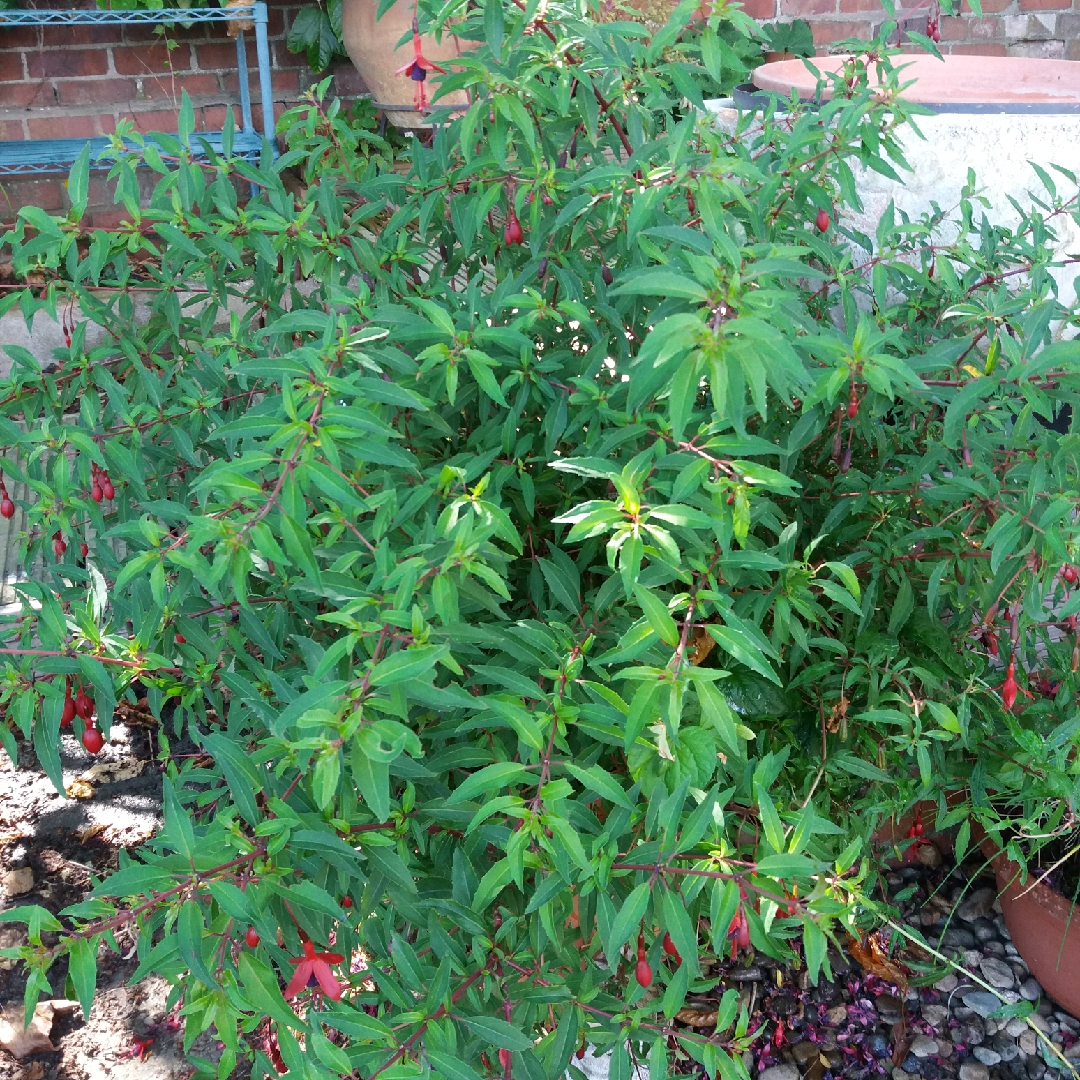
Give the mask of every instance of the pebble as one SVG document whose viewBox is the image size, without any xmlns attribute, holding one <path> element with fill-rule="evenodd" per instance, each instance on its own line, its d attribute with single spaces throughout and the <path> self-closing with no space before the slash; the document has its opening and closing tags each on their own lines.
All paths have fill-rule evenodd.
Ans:
<svg viewBox="0 0 1080 1080">
<path fill-rule="evenodd" d="M 941 853 L 935 844 L 929 843 L 919 844 L 916 851 L 916 856 L 919 863 L 924 867 L 931 869 L 935 869 L 941 865 L 943 861 Z"/>
<path fill-rule="evenodd" d="M 1038 1037 L 1035 1032 L 1028 1029 L 1021 1033 L 1018 1041 L 1020 1050 L 1025 1054 L 1029 1056 L 1036 1054 L 1038 1049 Z"/>
<path fill-rule="evenodd" d="M 1080 1030 L 1080 1021 L 1069 1014 L 1056 1009 L 1054 1015 L 1062 1025 L 1075 1032 Z"/>
<path fill-rule="evenodd" d="M 887 1023 L 896 1023 L 900 1021 L 902 1013 L 902 1002 L 897 996 L 887 993 L 883 993 L 876 1000 L 877 1011 L 881 1019 Z"/>
<path fill-rule="evenodd" d="M 890 1057 L 892 1052 L 889 1040 L 882 1033 L 876 1033 L 870 1037 L 867 1047 L 874 1058 L 881 1060 Z"/>
<path fill-rule="evenodd" d="M 737 969 L 731 973 L 731 977 L 734 981 L 741 982 L 761 982 L 763 978 L 762 970 L 758 965 L 753 965 L 747 968 Z"/>
<path fill-rule="evenodd" d="M 1007 955 L 1004 944 L 996 940 L 986 940 L 982 942 L 983 952 L 988 955 L 999 958 L 1003 958 Z"/>
<path fill-rule="evenodd" d="M 980 1044 L 984 1041 L 984 1033 L 981 1025 L 973 1022 L 959 1027 L 956 1031 L 956 1039 L 970 1047 Z"/>
<path fill-rule="evenodd" d="M 825 1023 L 830 1026 L 839 1026 L 845 1023 L 848 1015 L 848 1011 L 846 1005 L 840 1004 L 828 1009 L 825 1013 Z"/>
<path fill-rule="evenodd" d="M 959 1072 L 960 1080 L 989 1080 L 989 1071 L 987 1067 L 980 1062 L 974 1061 L 966 1061 L 961 1066 Z"/>
<path fill-rule="evenodd" d="M 936 1040 L 939 1046 L 938 1055 L 941 1058 L 950 1058 L 954 1052 L 954 1047 L 952 1042 L 937 1035 Z"/>
<path fill-rule="evenodd" d="M 778 1064 L 764 1070 L 759 1075 L 759 1080 L 800 1080 L 800 1076 L 798 1068 L 792 1064 Z"/>
<path fill-rule="evenodd" d="M 934 984 L 935 989 L 945 993 L 951 993 L 959 984 L 959 978 L 951 972 Z"/>
<path fill-rule="evenodd" d="M 935 1029 L 943 1027 L 947 1019 L 948 1013 L 947 1007 L 943 1005 L 930 1003 L 922 1006 L 921 1013 L 922 1017 Z"/>
<path fill-rule="evenodd" d="M 972 1053 L 976 1060 L 989 1067 L 999 1064 L 1001 1060 L 1000 1054 L 986 1046 L 979 1045 L 973 1048 Z"/>
<path fill-rule="evenodd" d="M 926 1080 L 938 1080 L 942 1075 L 942 1068 L 931 1058 L 920 1060 L 920 1075 Z"/>
<path fill-rule="evenodd" d="M 1029 1026 L 1025 1020 L 1018 1018 L 1011 1018 L 1006 1025 L 1005 1030 L 1008 1035 L 1015 1038 L 1023 1034 L 1024 1032 L 1029 1030 Z"/>
<path fill-rule="evenodd" d="M 1030 1056 L 1026 1063 L 1026 1072 L 1029 1080 L 1039 1080 L 1045 1073 L 1045 1066 L 1041 1058 L 1034 1056 Z"/>
<path fill-rule="evenodd" d="M 786 995 L 779 995 L 771 1001 L 771 1009 L 777 1017 L 784 1018 L 791 1016 L 798 1011 L 799 1004 L 792 996 Z"/>
<path fill-rule="evenodd" d="M 899 1066 L 895 1066 L 893 1069 L 891 1074 L 892 1080 L 911 1080 L 911 1074 L 907 1072 Z"/>
<path fill-rule="evenodd" d="M 962 961 L 965 967 L 970 970 L 979 966 L 984 961 L 983 953 L 977 948 L 963 950 L 963 956 Z"/>
<path fill-rule="evenodd" d="M 958 927 L 949 927 L 942 936 L 940 943 L 942 947 L 956 947 L 966 949 L 973 949 L 977 943 L 975 936 L 971 931 Z"/>
<path fill-rule="evenodd" d="M 924 1059 L 939 1052 L 939 1045 L 935 1040 L 922 1034 L 917 1034 L 913 1040 L 910 1047 L 910 1052 L 917 1058 Z"/>
<path fill-rule="evenodd" d="M 1006 1063 L 1010 1062 L 1020 1055 L 1019 1048 L 1014 1040 L 1004 1035 L 998 1035 L 991 1043 L 990 1049 L 999 1055 L 1001 1062 Z"/>
<path fill-rule="evenodd" d="M 1049 1034 L 1050 1028 L 1046 1019 L 1041 1014 L 1033 1014 L 1029 1019 L 1030 1023 L 1044 1033 Z"/>
<path fill-rule="evenodd" d="M 964 1005 L 971 1009 L 981 1017 L 985 1017 L 989 1015 L 1000 1007 L 1000 1002 L 997 996 L 987 991 L 975 990 L 964 994 L 963 999 Z M 1011 984 L 1011 971 L 1010 973 L 1010 986 Z"/>
<path fill-rule="evenodd" d="M 990 915 L 996 895 L 995 890 L 989 886 L 972 891 L 960 904 L 957 910 L 957 917 L 966 922 L 972 922 Z"/>
<path fill-rule="evenodd" d="M 979 967 L 983 975 L 990 984 L 996 988 L 1005 989 L 1011 989 L 1015 983 L 1015 976 L 1011 968 L 1001 960 L 989 955 L 980 962 Z"/>
<path fill-rule="evenodd" d="M 805 1069 L 809 1062 L 817 1058 L 819 1052 L 816 1044 L 807 1040 L 805 1040 L 792 1047 L 792 1055 L 797 1063 L 801 1068 Z"/>
</svg>

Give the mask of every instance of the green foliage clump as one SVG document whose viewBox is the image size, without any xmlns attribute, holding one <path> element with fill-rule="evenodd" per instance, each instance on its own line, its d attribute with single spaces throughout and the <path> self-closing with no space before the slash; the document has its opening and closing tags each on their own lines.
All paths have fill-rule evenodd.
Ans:
<svg viewBox="0 0 1080 1080">
<path fill-rule="evenodd" d="M 882 817 L 918 800 L 968 792 L 948 809 L 966 848 L 972 816 L 1000 836 L 1014 800 L 1041 813 L 1073 798 L 1076 594 L 1060 570 L 1077 548 L 1077 438 L 1039 423 L 1075 404 L 1080 348 L 1053 336 L 1076 321 L 1051 278 L 1054 220 L 1076 209 L 1053 188 L 1014 230 L 987 224 L 965 191 L 957 240 L 941 240 L 941 215 L 915 223 L 887 213 L 873 241 L 842 225 L 861 169 L 898 170 L 906 108 L 884 61 L 885 91 L 848 78 L 819 110 L 743 118 L 731 134 L 700 111 L 703 78 L 724 79 L 721 16 L 686 34 L 692 1 L 654 34 L 631 22 L 597 22 L 554 0 L 543 11 L 460 7 L 477 44 L 441 86 L 472 91 L 474 104 L 401 153 L 318 97 L 283 120 L 291 149 L 258 165 L 189 155 L 190 108 L 148 208 L 140 208 L 134 158 L 113 167 L 129 223 L 112 232 L 82 232 L 88 162 L 71 174 L 72 215 L 61 221 L 27 207 L 4 240 L 19 271 L 46 280 L 2 302 L 61 317 L 71 336 L 51 375 L 17 347 L 0 397 L 7 477 L 26 516 L 21 613 L 7 620 L 0 735 L 13 758 L 21 735 L 56 782 L 66 685 L 87 687 L 106 737 L 116 700 L 147 697 L 166 764 L 163 832 L 73 909 L 7 913 L 28 923 L 29 1006 L 59 959 L 89 1011 L 98 949 L 120 927 L 137 938 L 138 976 L 157 971 L 173 981 L 191 1039 L 212 1027 L 226 1049 L 200 1072 L 225 1078 L 244 1057 L 259 1074 L 559 1078 L 583 1041 L 615 1049 L 614 1076 L 629 1075 L 628 1038 L 657 1079 L 686 1056 L 734 1080 L 751 1036 L 733 990 L 722 993 L 714 1035 L 670 1026 L 686 995 L 716 986 L 716 965 L 753 951 L 829 973 L 828 948 L 875 919 L 868 840 Z M 1056 680 L 1055 694 L 1003 706 L 990 641 Z M 300 962 L 320 983 L 284 997 Z M 112 500 L 90 497 L 101 468 L 116 487 Z M 259 194 L 242 204 L 234 181 L 255 183 Z"/>
</svg>

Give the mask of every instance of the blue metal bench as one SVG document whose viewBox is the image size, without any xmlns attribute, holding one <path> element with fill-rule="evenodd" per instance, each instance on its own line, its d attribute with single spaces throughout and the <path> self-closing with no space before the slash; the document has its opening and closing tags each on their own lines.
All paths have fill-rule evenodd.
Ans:
<svg viewBox="0 0 1080 1080">
<path fill-rule="evenodd" d="M 224 8 L 165 8 L 154 10 L 113 10 L 91 9 L 67 10 L 0 10 L 0 41 L 5 26 L 196 23 L 247 20 L 254 23 L 263 128 L 261 133 L 254 127 L 244 31 L 238 31 L 236 42 L 239 77 L 241 124 L 232 134 L 232 156 L 255 160 L 260 156 L 265 140 L 273 147 L 274 120 L 266 2 L 258 0 L 248 5 Z M 89 143 L 91 167 L 108 168 L 111 162 L 97 160 L 112 143 L 108 137 L 14 140 L 0 140 L 0 176 L 66 172 Z M 192 133 L 188 147 L 196 156 L 205 156 L 206 145 L 218 154 L 222 153 L 222 131 Z M 129 144 L 133 151 L 139 148 L 134 144 Z"/>
</svg>

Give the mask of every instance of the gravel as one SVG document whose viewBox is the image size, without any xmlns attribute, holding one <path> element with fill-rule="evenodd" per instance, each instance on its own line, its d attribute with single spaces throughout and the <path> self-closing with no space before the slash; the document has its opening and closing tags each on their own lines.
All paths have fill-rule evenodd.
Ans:
<svg viewBox="0 0 1080 1080">
<path fill-rule="evenodd" d="M 966 1007 L 972 1010 L 981 1017 L 986 1017 L 997 1010 L 1002 1005 L 999 999 L 995 994 L 981 990 L 975 990 L 964 994 L 962 999 Z"/>
</svg>

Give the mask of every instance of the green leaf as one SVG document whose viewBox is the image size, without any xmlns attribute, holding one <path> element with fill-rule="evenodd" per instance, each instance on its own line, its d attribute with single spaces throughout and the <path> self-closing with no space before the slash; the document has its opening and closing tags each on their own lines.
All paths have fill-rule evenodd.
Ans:
<svg viewBox="0 0 1080 1080">
<path fill-rule="evenodd" d="M 710 623 L 704 627 L 717 643 L 736 660 L 778 685 L 782 685 L 780 678 L 768 663 L 762 650 L 747 634 L 738 632 L 729 627 Z"/>
<path fill-rule="evenodd" d="M 612 924 L 609 939 L 604 943 L 606 955 L 615 956 L 638 929 L 647 910 L 651 894 L 651 885 L 647 882 L 643 882 L 634 888 L 623 902 Z"/>
<path fill-rule="evenodd" d="M 588 790 L 593 791 L 609 801 L 632 811 L 634 805 L 623 789 L 612 776 L 598 765 L 594 765 L 584 769 L 567 761 L 565 768 Z"/>
<path fill-rule="evenodd" d="M 528 772 L 525 765 L 514 762 L 497 762 L 483 768 L 467 777 L 453 792 L 447 802 L 451 805 L 468 800 L 484 792 L 491 793 L 502 789 L 522 778 Z"/>
<path fill-rule="evenodd" d="M 667 605 L 647 589 L 639 585 L 634 590 L 634 594 L 651 627 L 660 639 L 673 648 L 679 644 L 679 629 L 670 614 Z"/>
<path fill-rule="evenodd" d="M 475 1034 L 491 1045 L 515 1052 L 521 1052 L 532 1048 L 532 1040 L 515 1027 L 503 1020 L 488 1016 L 468 1016 L 453 1014 Z"/>
<path fill-rule="evenodd" d="M 69 973 L 82 1010 L 84 1022 L 89 1021 L 96 987 L 97 971 L 96 955 L 100 936 L 88 937 L 72 937 L 69 948 Z"/>
</svg>

